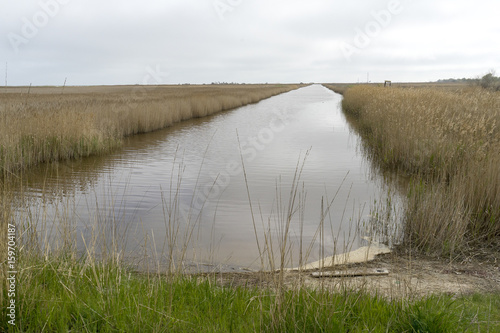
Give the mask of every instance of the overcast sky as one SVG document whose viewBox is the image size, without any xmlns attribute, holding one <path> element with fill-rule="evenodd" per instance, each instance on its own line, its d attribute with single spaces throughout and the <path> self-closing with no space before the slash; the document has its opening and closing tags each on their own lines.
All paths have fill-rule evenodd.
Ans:
<svg viewBox="0 0 500 333">
<path fill-rule="evenodd" d="M 330 0 L 123 0 L 0 0 L 0 78 L 4 77 L 7 63 L 7 85 L 62 85 L 67 77 L 68 85 L 238 82 L 242 83 L 343 82 L 378 82 L 387 79 L 395 81 L 432 81 L 444 78 L 475 77 L 495 68 L 500 73 L 500 0 L 369 0 L 334 1 Z"/>
</svg>

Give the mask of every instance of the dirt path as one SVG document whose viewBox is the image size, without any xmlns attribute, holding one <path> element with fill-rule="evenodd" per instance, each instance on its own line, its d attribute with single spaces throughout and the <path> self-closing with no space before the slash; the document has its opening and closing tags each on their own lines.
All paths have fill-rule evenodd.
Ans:
<svg viewBox="0 0 500 333">
<path fill-rule="evenodd" d="M 346 277 L 334 277 L 316 278 L 311 276 L 312 272 L 317 270 L 302 272 L 284 272 L 284 281 L 287 286 L 295 286 L 300 283 L 314 289 L 322 287 L 333 290 L 362 289 L 390 298 L 406 298 L 445 293 L 457 296 L 477 292 L 500 292 L 500 252 L 493 250 L 486 250 L 475 255 L 454 260 L 434 258 L 420 255 L 416 256 L 401 252 L 378 255 L 373 261 L 339 266 L 323 271 L 341 271 L 345 270 L 362 272 L 368 269 L 383 268 L 389 271 L 389 275 Z M 220 273 L 216 275 L 218 283 L 225 286 L 267 286 L 272 288 L 279 273 Z"/>
</svg>

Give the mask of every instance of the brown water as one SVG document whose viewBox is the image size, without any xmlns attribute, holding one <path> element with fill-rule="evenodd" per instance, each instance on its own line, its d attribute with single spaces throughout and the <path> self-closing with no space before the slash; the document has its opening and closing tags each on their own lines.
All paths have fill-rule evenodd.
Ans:
<svg viewBox="0 0 500 333">
<path fill-rule="evenodd" d="M 372 236 L 361 224 L 373 221 L 371 213 L 374 203 L 386 202 L 384 179 L 373 170 L 358 149 L 358 137 L 350 131 L 340 108 L 341 97 L 320 85 L 313 85 L 234 110 L 205 118 L 186 121 L 164 130 L 132 137 L 126 140 L 124 148 L 110 155 L 42 167 L 29 176 L 28 184 L 23 190 L 29 200 L 23 211 L 25 220 L 29 219 L 45 232 L 40 237 L 53 247 L 61 243 L 62 235 L 71 235 L 81 253 L 92 246 L 100 251 L 117 251 L 132 263 L 166 265 L 172 248 L 177 256 L 185 243 L 186 254 L 183 258 L 184 264 L 228 269 L 243 268 L 260 269 L 259 248 L 266 259 L 265 234 L 273 241 L 274 258 L 278 254 L 279 240 L 283 234 L 292 185 L 299 185 L 290 223 L 287 244 L 291 246 L 286 267 L 298 266 L 301 241 L 303 255 L 310 246 L 309 261 L 366 245 L 366 238 Z M 300 179 L 294 178 L 303 163 Z M 399 200 L 391 197 L 393 203 Z"/>
</svg>

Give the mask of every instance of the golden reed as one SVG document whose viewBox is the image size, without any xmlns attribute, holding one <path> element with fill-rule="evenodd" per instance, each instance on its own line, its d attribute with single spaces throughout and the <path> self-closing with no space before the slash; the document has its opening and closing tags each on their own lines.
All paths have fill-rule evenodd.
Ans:
<svg viewBox="0 0 500 333">
<path fill-rule="evenodd" d="M 4 176 L 43 162 L 81 157 L 106 152 L 120 145 L 121 139 L 126 136 L 158 130 L 180 121 L 196 117 L 201 117 L 249 104 L 300 87 L 295 85 L 184 85 L 182 86 L 120 86 L 98 87 L 65 87 L 5 88 L 0 91 L 0 174 Z"/>
<path fill-rule="evenodd" d="M 493 244 L 499 241 L 500 229 L 500 93 L 472 87 L 465 87 L 461 89 L 417 88 L 386 88 L 362 85 L 349 88 L 344 94 L 343 107 L 345 112 L 364 139 L 366 150 L 383 167 L 410 175 L 412 180 L 409 190 L 406 211 L 405 231 L 406 241 L 428 251 L 450 254 L 472 243 Z"/>
</svg>

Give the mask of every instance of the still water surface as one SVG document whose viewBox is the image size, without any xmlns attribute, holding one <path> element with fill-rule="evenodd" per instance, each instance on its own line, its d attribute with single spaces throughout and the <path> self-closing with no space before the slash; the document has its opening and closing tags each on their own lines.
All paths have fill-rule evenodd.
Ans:
<svg viewBox="0 0 500 333">
<path fill-rule="evenodd" d="M 300 245 L 302 240 L 303 255 L 310 248 L 309 261 L 317 260 L 319 256 L 352 250 L 366 244 L 366 231 L 357 224 L 368 221 L 373 204 L 386 201 L 384 179 L 373 170 L 358 149 L 358 137 L 350 131 L 340 107 L 341 96 L 320 85 L 312 85 L 234 110 L 205 118 L 186 121 L 161 131 L 127 138 L 122 149 L 110 155 L 63 163 L 42 168 L 29 177 L 29 185 L 22 190 L 30 199 L 27 209 L 45 232 L 51 245 L 58 244 L 63 234 L 71 234 L 80 252 L 90 247 L 117 251 L 128 260 L 145 267 L 146 263 L 156 262 L 165 265 L 172 240 L 176 239 L 175 249 L 179 250 L 186 244 L 185 263 L 205 263 L 205 267 L 260 269 L 259 249 L 267 259 L 265 249 L 265 234 L 274 242 L 273 252 L 278 255 L 279 238 L 286 226 L 292 185 L 298 186 L 290 220 L 287 244 L 291 246 L 287 266 L 296 266 L 299 262 Z"/>
</svg>

